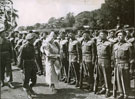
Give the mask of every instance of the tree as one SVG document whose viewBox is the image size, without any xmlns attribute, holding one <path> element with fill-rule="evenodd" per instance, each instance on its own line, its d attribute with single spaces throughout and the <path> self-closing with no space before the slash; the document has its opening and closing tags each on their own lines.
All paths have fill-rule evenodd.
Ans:
<svg viewBox="0 0 135 99">
<path fill-rule="evenodd" d="M 26 30 L 33 30 L 35 28 L 32 26 L 28 26 L 27 25 Z"/>
<path fill-rule="evenodd" d="M 55 17 L 51 17 L 48 21 L 49 24 L 51 24 L 55 22 L 56 20 L 56 18 Z"/>
<path fill-rule="evenodd" d="M 5 19 L 1 21 L 3 21 L 2 24 L 0 24 L 1 25 L 4 25 L 5 27 L 6 28 L 3 30 L 9 31 L 13 31 L 16 27 L 17 25 L 16 18 L 18 18 L 17 12 L 18 11 L 13 8 L 13 4 L 12 0 L 1 0 L 0 3 L 0 11 L 2 11 L 3 15 L 2 13 L 0 16 L 2 15 L 2 18 Z"/>
<path fill-rule="evenodd" d="M 78 27 L 80 27 L 87 23 L 87 22 L 86 22 L 82 20 L 87 20 L 88 22 L 88 25 L 92 28 L 104 28 L 106 29 L 115 28 L 118 23 L 117 17 L 119 17 L 121 25 L 128 24 L 131 26 L 134 26 L 135 25 L 134 22 L 134 0 L 105 0 L 105 1 L 104 5 L 103 3 L 100 9 L 95 10 L 88 12 L 90 11 L 85 11 L 80 13 L 76 16 L 75 17 L 75 25 L 73 26 Z"/>
<path fill-rule="evenodd" d="M 85 20 L 87 20 L 89 23 L 90 19 L 90 16 L 91 12 L 89 11 L 85 11 L 80 13 L 76 16 L 75 17 L 75 25 L 73 25 L 77 28 L 81 27 L 85 24 L 84 21 Z"/>
<path fill-rule="evenodd" d="M 69 12 L 66 16 L 65 20 L 64 20 L 66 24 L 67 27 L 72 27 L 73 26 L 75 22 L 75 18 L 73 14 L 74 13 Z"/>
<path fill-rule="evenodd" d="M 128 24 L 132 26 L 134 26 L 134 0 L 105 0 L 105 4 L 102 5 L 101 10 L 101 14 L 102 16 L 100 17 L 104 17 L 104 22 L 108 23 L 107 22 L 109 21 L 111 24 L 110 28 L 111 27 L 112 27 L 116 26 L 117 22 L 117 17 L 121 18 L 120 19 L 120 23 L 123 24 L 121 25 Z M 106 25 L 107 25 L 107 24 L 103 24 Z"/>
<path fill-rule="evenodd" d="M 35 29 L 39 29 L 40 27 L 40 23 L 36 23 L 34 26 Z"/>
<path fill-rule="evenodd" d="M 20 31 L 24 31 L 26 29 L 25 26 L 19 26 L 18 29 Z"/>
</svg>

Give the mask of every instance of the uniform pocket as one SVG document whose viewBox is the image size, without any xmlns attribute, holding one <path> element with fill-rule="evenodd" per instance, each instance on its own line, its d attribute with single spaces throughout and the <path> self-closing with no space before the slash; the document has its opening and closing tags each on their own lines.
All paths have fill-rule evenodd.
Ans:
<svg viewBox="0 0 135 99">
<path fill-rule="evenodd" d="M 127 63 L 125 63 L 124 69 L 129 69 L 129 64 Z"/>
<path fill-rule="evenodd" d="M 102 50 L 102 55 L 106 55 L 108 52 L 107 51 L 107 47 L 109 47 L 105 45 L 103 46 L 102 47 L 101 52 Z"/>
<path fill-rule="evenodd" d="M 118 55 L 121 59 L 125 59 L 128 58 L 128 49 L 121 49 L 119 50 L 118 51 Z"/>
</svg>

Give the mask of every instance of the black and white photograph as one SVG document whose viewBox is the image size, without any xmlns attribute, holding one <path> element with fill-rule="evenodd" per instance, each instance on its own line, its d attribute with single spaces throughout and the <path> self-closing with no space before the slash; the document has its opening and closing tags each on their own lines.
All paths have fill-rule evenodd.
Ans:
<svg viewBox="0 0 135 99">
<path fill-rule="evenodd" d="M 135 99 L 135 0 L 0 0 L 0 86 L 0 99 Z"/>
</svg>

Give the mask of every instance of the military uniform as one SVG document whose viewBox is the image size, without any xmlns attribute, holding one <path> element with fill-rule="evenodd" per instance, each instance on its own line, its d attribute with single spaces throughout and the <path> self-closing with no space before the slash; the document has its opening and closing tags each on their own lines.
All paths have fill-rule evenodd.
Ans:
<svg viewBox="0 0 135 99">
<path fill-rule="evenodd" d="M 69 43 L 68 51 L 69 53 L 69 64 L 68 77 L 68 83 L 70 79 L 71 69 L 72 67 L 74 71 L 73 71 L 75 74 L 76 85 L 78 85 L 79 81 L 79 76 L 80 72 L 79 74 L 80 68 L 80 67 L 78 63 L 79 60 L 80 62 L 80 58 L 79 54 L 80 56 L 79 51 L 79 42 L 76 40 L 71 40 L 70 38 Z"/>
<path fill-rule="evenodd" d="M 116 83 L 113 84 L 115 84 L 114 86 L 118 85 L 117 86 L 117 88 L 121 95 L 122 93 L 123 97 L 124 95 L 127 96 L 127 91 L 129 90 L 130 86 L 130 79 L 129 75 L 130 61 L 132 64 L 133 55 L 132 57 L 133 53 L 131 48 L 131 44 L 130 43 L 126 43 L 124 40 L 123 42 L 119 42 L 114 45 L 113 50 L 113 55 L 114 55 L 113 57 L 115 61 L 115 68 L 114 66 L 115 70 L 114 68 L 115 76 L 114 74 Z"/>
<path fill-rule="evenodd" d="M 15 49 L 17 53 L 17 55 L 19 55 L 19 51 L 23 41 L 23 39 L 19 39 L 17 42 L 17 43 L 15 47 Z"/>
<path fill-rule="evenodd" d="M 37 67 L 35 61 L 35 50 L 33 44 L 31 44 L 28 40 L 27 43 L 25 43 L 21 49 L 20 56 L 19 54 L 19 59 L 22 60 L 23 66 L 24 76 L 24 80 L 23 87 L 29 90 L 31 86 L 32 87 L 36 84 L 37 76 L 36 78 Z M 27 35 L 28 39 L 31 38 L 32 34 L 29 34 Z M 29 85 L 30 79 L 32 83 Z"/>
<path fill-rule="evenodd" d="M 96 52 L 94 51 L 96 51 L 95 44 L 92 40 L 86 40 L 88 41 L 83 41 L 82 44 L 82 64 L 83 68 L 81 68 L 85 70 L 83 71 L 89 76 L 89 80 L 90 88 L 93 89 L 94 81 L 94 65 Z"/>
<path fill-rule="evenodd" d="M 12 69 L 11 65 L 12 57 L 12 49 L 11 44 L 9 40 L 5 38 L 1 38 L 0 51 L 0 60 L 1 74 L 1 80 L 4 84 L 4 77 L 5 79 L 4 75 L 6 71 L 6 77 L 8 82 L 11 83 L 13 79 L 12 76 Z"/>
<path fill-rule="evenodd" d="M 103 88 L 104 89 L 106 90 L 106 97 L 110 89 L 111 81 L 111 53 L 112 49 L 111 44 L 108 40 L 103 40 L 99 38 L 98 40 L 97 38 L 97 69 L 96 67 L 97 71 L 97 78 L 95 84 L 97 84 L 98 87 L 98 83 L 100 80 L 103 85 L 104 85 Z"/>
<path fill-rule="evenodd" d="M 64 75 L 63 79 L 65 80 L 65 83 L 67 81 L 68 73 L 68 40 L 65 40 L 61 39 L 60 42 L 60 57 L 62 64 L 62 71 L 61 72 L 63 77 Z"/>
<path fill-rule="evenodd" d="M 42 55 L 40 50 L 41 44 L 42 43 L 41 39 L 37 39 L 34 43 L 35 52 L 36 56 L 36 61 L 38 65 L 39 66 L 38 71 L 42 73 L 40 74 L 43 74 L 43 70 L 42 59 Z"/>
<path fill-rule="evenodd" d="M 126 42 L 132 44 L 133 54 L 135 55 L 135 39 L 134 37 L 130 37 L 132 38 L 126 39 Z M 134 73 L 135 67 L 135 62 L 132 62 L 134 63 L 130 64 L 130 74 L 131 74 L 130 78 L 132 79 L 134 77 L 132 77 Z M 135 56 L 134 56 L 133 57 L 135 61 Z"/>
<path fill-rule="evenodd" d="M 113 44 L 117 42 L 117 38 L 111 37 L 109 37 L 108 40 L 109 41 Z"/>
<path fill-rule="evenodd" d="M 17 57 L 14 47 L 15 49 L 15 38 L 11 38 L 9 39 L 12 45 L 13 55 L 12 55 L 16 66 L 17 62 Z"/>
</svg>

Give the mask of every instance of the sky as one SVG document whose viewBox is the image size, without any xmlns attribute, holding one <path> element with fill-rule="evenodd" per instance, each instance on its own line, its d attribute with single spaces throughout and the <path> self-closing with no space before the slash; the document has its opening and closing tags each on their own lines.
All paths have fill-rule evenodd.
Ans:
<svg viewBox="0 0 135 99">
<path fill-rule="evenodd" d="M 14 4 L 14 8 L 18 10 L 19 19 L 17 19 L 18 25 L 20 26 L 24 25 L 23 26 L 33 25 L 37 23 L 47 23 L 49 19 L 49 18 L 53 17 L 57 18 L 65 16 L 69 12 L 73 12 L 75 16 L 76 15 L 81 12 L 84 11 L 92 11 L 92 10 L 100 8 L 102 3 L 104 3 L 104 0 L 12 0 Z"/>
</svg>

